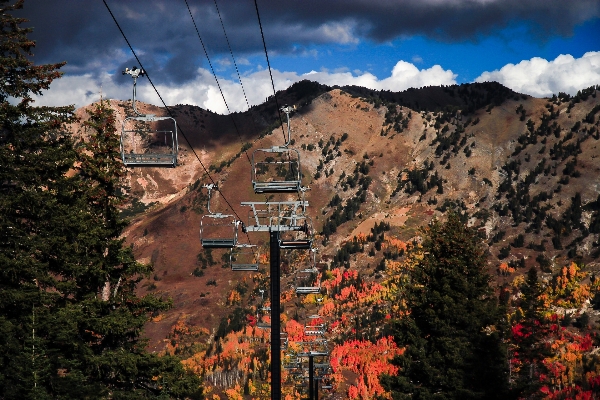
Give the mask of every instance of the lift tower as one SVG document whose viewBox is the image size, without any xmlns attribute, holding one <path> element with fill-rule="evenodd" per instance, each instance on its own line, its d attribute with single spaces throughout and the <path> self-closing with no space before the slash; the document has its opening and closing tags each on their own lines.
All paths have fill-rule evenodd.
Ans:
<svg viewBox="0 0 600 400">
<path fill-rule="evenodd" d="M 287 105 L 280 109 L 287 115 L 287 135 L 284 131 L 284 144 L 280 146 L 275 145 L 269 148 L 256 149 L 252 155 L 252 162 L 251 180 L 255 194 L 297 194 L 301 200 L 242 202 L 242 206 L 250 207 L 247 224 L 237 220 L 231 216 L 212 212 L 208 207 L 209 214 L 203 216 L 201 224 L 201 240 L 204 248 L 229 248 L 239 252 L 250 249 L 253 245 L 244 246 L 238 243 L 238 226 L 246 234 L 253 232 L 268 232 L 270 236 L 270 301 L 271 323 L 270 327 L 271 353 L 271 400 L 281 400 L 281 351 L 286 348 L 282 345 L 282 338 L 287 343 L 287 338 L 281 331 L 280 315 L 281 311 L 280 263 L 281 257 L 281 249 L 312 249 L 312 220 L 305 214 L 309 203 L 304 200 L 304 194 L 307 189 L 301 185 L 300 151 L 289 147 L 291 142 L 290 113 L 296 109 Z M 256 270 L 258 264 L 235 264 L 233 255 L 231 261 L 232 269 L 243 270 Z M 215 188 L 208 184 L 210 205 L 210 191 Z"/>
<path fill-rule="evenodd" d="M 311 227 L 310 220 L 305 214 L 308 202 L 304 201 L 304 193 L 306 189 L 301 186 L 302 176 L 300 162 L 300 153 L 295 149 L 289 147 L 291 142 L 290 113 L 296 109 L 287 105 L 280 109 L 287 115 L 287 135 L 284 131 L 284 145 L 254 150 L 252 157 L 252 171 L 251 176 L 254 192 L 258 194 L 268 193 L 281 194 L 297 193 L 302 200 L 293 201 L 263 202 L 242 202 L 241 205 L 250 207 L 248 224 L 243 229 L 247 232 L 269 232 L 270 237 L 271 335 L 271 400 L 281 400 L 281 331 L 280 316 L 281 310 L 280 297 L 281 293 L 280 282 L 280 271 L 281 249 L 310 249 L 312 245 Z M 294 233 L 292 238 L 283 238 L 281 233 Z"/>
</svg>

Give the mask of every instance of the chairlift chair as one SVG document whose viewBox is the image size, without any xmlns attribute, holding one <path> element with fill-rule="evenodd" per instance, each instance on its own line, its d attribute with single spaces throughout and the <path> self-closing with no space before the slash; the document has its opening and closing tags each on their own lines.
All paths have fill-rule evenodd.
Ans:
<svg viewBox="0 0 600 400">
<path fill-rule="evenodd" d="M 204 248 L 233 248 L 237 245 L 238 227 L 239 223 L 233 215 L 218 213 L 213 213 L 210 208 L 211 191 L 217 187 L 213 184 L 202 186 L 209 189 L 207 204 L 207 208 L 209 213 L 202 216 L 200 224 L 200 231 L 201 243 Z"/>
<path fill-rule="evenodd" d="M 287 136 L 284 131 L 284 140 L 285 142 L 283 146 L 273 146 L 270 148 L 258 149 L 253 152 L 252 159 L 252 170 L 251 177 L 255 193 L 285 193 L 300 192 L 301 187 L 300 155 L 299 150 L 288 148 L 291 142 L 290 113 L 297 108 L 286 105 L 280 109 L 287 115 Z"/>
<path fill-rule="evenodd" d="M 321 290 L 321 288 L 319 287 L 313 287 L 308 286 L 304 287 L 296 287 L 295 289 L 295 293 L 298 294 L 319 294 Z"/>
<path fill-rule="evenodd" d="M 248 223 L 244 227 L 244 232 L 256 232 L 279 231 L 280 233 L 296 231 L 305 233 L 308 238 L 312 239 L 310 218 L 305 215 L 305 210 L 308 205 L 307 201 L 297 200 L 292 201 L 260 202 L 242 202 L 241 205 L 250 207 L 248 214 Z M 297 239 L 294 235 L 293 239 Z"/>
<path fill-rule="evenodd" d="M 283 364 L 283 368 L 287 370 L 290 369 L 290 370 L 295 369 L 301 369 L 302 367 L 302 365 L 300 361 L 296 360 L 292 361 L 290 361 L 286 363 Z"/>
<path fill-rule="evenodd" d="M 207 214 L 202 216 L 200 226 L 201 245 L 205 248 L 233 248 L 237 242 L 237 222 L 233 216 L 219 213 Z"/>
<path fill-rule="evenodd" d="M 329 374 L 325 374 L 317 377 L 314 379 L 318 379 L 320 382 L 320 388 L 323 390 L 332 390 L 333 388 L 333 382 Z"/>
<path fill-rule="evenodd" d="M 262 329 L 269 329 L 271 328 L 271 324 L 262 322 L 259 322 L 256 324 L 257 328 Z"/>
<path fill-rule="evenodd" d="M 252 182 L 255 193 L 259 194 L 264 193 L 290 193 L 299 192 L 301 187 L 300 154 L 298 150 L 294 149 L 290 149 L 284 146 L 274 146 L 270 148 L 256 149 L 252 155 L 252 170 L 251 174 Z"/>
<path fill-rule="evenodd" d="M 298 239 L 296 240 L 280 240 L 279 243 L 279 247 L 282 249 L 310 249 L 312 244 L 312 240 L 306 239 Z"/>
<path fill-rule="evenodd" d="M 333 374 L 333 370 L 330 364 L 331 363 L 324 362 L 320 363 L 315 366 L 315 369 L 318 369 L 321 377 L 325 378 L 332 374 Z"/>
<path fill-rule="evenodd" d="M 314 339 L 302 342 L 302 345 L 310 351 L 308 352 L 326 353 L 328 356 L 329 352 L 327 339 L 321 336 L 309 335 Z M 315 330 L 324 330 L 324 327 L 317 326 L 316 329 L 305 329 L 306 331 Z"/>
<path fill-rule="evenodd" d="M 236 271 L 259 271 L 259 255 L 255 249 L 256 245 L 245 244 L 241 244 L 237 243 L 232 249 L 230 253 L 230 262 L 231 270 Z"/>
<path fill-rule="evenodd" d="M 300 382 L 302 383 L 297 383 L 295 386 L 296 391 L 301 395 L 307 395 L 309 392 L 309 390 L 305 382 Z M 303 380 L 306 380 L 307 378 L 308 377 L 304 377 Z"/>
<path fill-rule="evenodd" d="M 137 78 L 146 75 L 144 70 L 134 67 L 130 69 L 127 68 L 121 73 L 131 75 L 134 81 L 133 85 L 132 108 L 135 115 L 127 117 L 123 120 L 120 142 L 120 148 L 122 161 L 127 166 L 166 166 L 175 167 L 177 163 L 178 150 L 177 123 L 172 117 L 160 117 L 153 114 L 141 114 L 136 107 L 136 90 Z M 147 151 L 142 151 L 142 144 L 148 145 Z"/>
<path fill-rule="evenodd" d="M 308 341 L 304 342 L 300 342 L 304 345 L 306 345 L 314 347 L 326 348 L 328 345 L 328 340 L 325 338 L 315 338 L 315 339 Z"/>
<path fill-rule="evenodd" d="M 325 328 L 325 324 L 315 324 L 313 325 L 305 325 L 305 330 L 309 330 L 313 329 L 320 330 L 324 330 Z"/>
<path fill-rule="evenodd" d="M 282 249 L 311 249 L 313 241 L 312 232 L 312 221 L 309 217 L 304 215 L 300 216 L 297 215 L 284 218 L 285 219 L 294 219 L 292 223 L 302 227 L 302 229 L 297 231 L 291 231 L 283 233 L 279 241 L 279 247 Z"/>
<path fill-rule="evenodd" d="M 268 323 L 261 321 L 261 318 L 258 313 L 259 311 L 263 314 L 260 315 L 265 315 L 270 314 L 271 310 L 272 309 L 268 306 L 263 306 L 257 310 L 257 317 L 258 321 L 256 325 L 257 328 L 264 329 L 269 329 L 271 328 L 271 324 L 270 322 Z"/>
<path fill-rule="evenodd" d="M 297 272 L 298 275 L 301 275 L 301 280 L 305 281 L 317 275 L 319 271 L 316 267 L 316 248 L 311 248 L 312 257 L 311 264 L 306 268 L 302 269 Z M 320 283 L 318 285 L 308 286 L 299 286 L 295 288 L 296 294 L 320 294 L 321 290 Z"/>
<path fill-rule="evenodd" d="M 305 326 L 304 333 L 304 335 L 309 336 L 321 336 L 325 334 L 325 326 L 323 325 L 316 325 L 314 326 Z"/>
</svg>

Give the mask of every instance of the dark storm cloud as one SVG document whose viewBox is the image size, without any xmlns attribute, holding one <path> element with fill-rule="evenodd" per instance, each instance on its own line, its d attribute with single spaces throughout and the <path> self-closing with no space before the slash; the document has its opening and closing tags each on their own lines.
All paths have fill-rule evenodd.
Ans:
<svg viewBox="0 0 600 400">
<path fill-rule="evenodd" d="M 378 1 L 366 0 L 314 0 L 285 2 L 274 0 L 260 1 L 262 13 L 268 16 L 269 20 L 279 19 L 292 24 L 300 21 L 309 29 L 331 21 L 356 20 L 359 34 L 375 41 L 387 41 L 402 35 L 413 35 L 418 34 L 450 41 L 467 40 L 505 26 L 512 21 L 530 21 L 542 35 L 567 35 L 571 33 L 574 26 L 588 19 L 600 17 L 600 0 L 579 0 L 575 1 L 553 0 L 382 0 Z"/>
<path fill-rule="evenodd" d="M 36 63 L 67 61 L 68 65 L 64 69 L 67 73 L 78 74 L 100 70 L 117 71 L 138 64 L 104 4 L 100 1 L 63 0 L 59 2 L 50 2 L 46 0 L 27 0 L 24 9 L 17 14 L 31 20 L 26 25 L 35 28 L 31 36 L 36 42 L 35 55 L 34 59 Z M 193 77 L 197 68 L 202 65 L 204 57 L 200 44 L 184 2 L 177 3 L 178 7 L 174 7 L 174 1 L 108 1 L 109 6 L 145 68 L 153 73 L 153 78 L 157 83 L 166 82 L 180 83 Z M 216 46 L 215 54 L 224 50 L 224 44 L 214 39 L 217 20 L 213 19 L 212 26 L 204 24 L 199 26 L 204 42 L 214 42 Z M 210 4 L 214 10 L 214 2 Z"/>
<path fill-rule="evenodd" d="M 570 35 L 574 26 L 586 20 L 600 16 L 600 0 L 446 0 L 306 0 L 300 1 L 258 0 L 268 49 L 282 53 L 300 52 L 314 44 L 351 42 L 357 38 L 383 42 L 405 35 L 423 35 L 448 42 L 474 40 L 516 21 L 527 21 L 535 40 L 544 40 L 553 35 Z M 36 63 L 68 61 L 65 71 L 74 74 L 104 70 L 110 71 L 133 65 L 131 53 L 102 1 L 60 0 L 26 0 L 24 9 L 18 14 L 29 19 L 35 30 L 32 36 L 37 42 L 35 57 Z M 198 66 L 208 67 L 184 0 L 106 0 L 145 67 L 157 82 L 185 82 L 193 77 Z M 220 0 L 218 4 L 233 51 L 237 58 L 263 52 L 253 0 Z M 212 59 L 219 57 L 228 58 L 229 52 L 213 0 L 188 0 L 201 36 Z"/>
</svg>

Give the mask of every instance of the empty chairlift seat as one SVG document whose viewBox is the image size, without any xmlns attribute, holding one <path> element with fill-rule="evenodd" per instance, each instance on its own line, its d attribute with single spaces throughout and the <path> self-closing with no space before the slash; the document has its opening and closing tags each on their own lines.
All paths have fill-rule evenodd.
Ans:
<svg viewBox="0 0 600 400">
<path fill-rule="evenodd" d="M 232 249 L 230 255 L 230 266 L 233 271 L 259 271 L 259 260 L 260 256 L 255 245 L 245 244 L 236 244 Z"/>
<path fill-rule="evenodd" d="M 317 277 L 318 271 L 316 268 L 309 268 L 297 272 L 300 280 L 303 285 L 298 285 L 295 289 L 296 294 L 320 294 L 321 290 L 320 284 L 305 285 L 305 283 L 314 282 Z"/>
<path fill-rule="evenodd" d="M 295 289 L 296 294 L 319 294 L 321 291 L 320 282 L 317 284 L 314 283 L 316 279 L 318 282 L 318 275 L 319 271 L 316 267 L 316 249 L 311 247 L 311 257 L 309 258 L 309 262 L 306 268 L 301 269 L 297 271 L 297 277 L 300 284 Z M 307 283 L 312 283 L 311 285 L 307 285 Z"/>
<path fill-rule="evenodd" d="M 301 215 L 302 216 L 288 217 L 283 218 L 284 220 L 288 219 L 290 220 L 294 219 L 293 224 L 299 227 L 299 229 L 295 231 L 290 231 L 282 233 L 279 240 L 279 247 L 282 249 L 311 249 L 313 244 L 312 229 L 312 221 L 309 217 Z"/>
<path fill-rule="evenodd" d="M 310 218 L 303 214 L 308 204 L 306 201 L 295 201 L 257 202 L 242 202 L 241 205 L 250 207 L 248 214 L 248 223 L 244 226 L 245 232 L 259 232 L 278 231 L 281 233 L 280 240 L 286 241 L 289 239 L 294 240 L 306 238 L 312 239 Z"/>
<path fill-rule="evenodd" d="M 302 363 L 296 358 L 292 358 L 294 359 L 291 359 L 284 361 L 283 366 L 283 368 L 287 370 L 300 369 L 302 368 Z"/>
<path fill-rule="evenodd" d="M 177 164 L 178 148 L 177 137 L 177 125 L 174 119 L 169 117 L 157 117 L 151 114 L 125 118 L 122 125 L 122 131 L 120 145 L 121 155 L 123 163 L 127 166 L 164 166 L 175 167 Z"/>
<path fill-rule="evenodd" d="M 287 134 L 284 130 L 284 146 L 273 146 L 269 148 L 258 149 L 253 152 L 252 159 L 252 181 L 255 193 L 285 193 L 300 192 L 301 186 L 300 154 L 298 150 L 289 148 L 291 141 L 290 114 L 297 108 L 286 105 L 279 110 L 286 114 L 287 118 Z"/>
<path fill-rule="evenodd" d="M 207 209 L 209 213 L 202 216 L 200 224 L 200 233 L 201 243 L 204 248 L 231 248 L 235 247 L 237 243 L 238 229 L 239 221 L 232 215 L 211 212 L 210 204 L 212 190 L 217 188 L 215 184 L 202 185 L 208 189 Z"/>
<path fill-rule="evenodd" d="M 300 192 L 301 186 L 300 157 L 300 153 L 295 149 L 289 149 L 284 146 L 274 146 L 267 149 L 258 149 L 253 152 L 252 157 L 252 182 L 255 193 L 287 193 Z"/>
<path fill-rule="evenodd" d="M 279 243 L 279 247 L 282 249 L 310 249 L 312 244 L 312 240 L 308 239 L 290 239 L 288 240 L 280 240 Z"/>
<path fill-rule="evenodd" d="M 323 324 L 319 324 L 317 325 L 309 325 L 305 326 L 304 333 L 307 336 L 321 336 L 325 334 L 325 325 Z"/>
<path fill-rule="evenodd" d="M 298 294 L 320 294 L 321 290 L 321 288 L 319 287 L 313 287 L 308 286 L 304 287 L 296 287 L 295 289 L 295 293 Z"/>
<path fill-rule="evenodd" d="M 202 216 L 200 226 L 201 245 L 205 248 L 234 248 L 237 242 L 237 222 L 235 216 L 217 213 L 215 214 L 207 214 Z"/>
<path fill-rule="evenodd" d="M 270 329 L 272 324 L 263 322 L 258 322 L 256 326 L 260 329 Z"/>
<path fill-rule="evenodd" d="M 120 150 L 123 163 L 127 166 L 166 166 L 175 167 L 177 163 L 178 150 L 177 127 L 176 121 L 170 117 L 162 117 L 151 114 L 141 114 L 136 107 L 136 92 L 137 78 L 147 75 L 144 70 L 134 67 L 130 69 L 126 68 L 122 75 L 129 74 L 133 79 L 132 114 L 123 120 L 120 141 Z"/>
</svg>

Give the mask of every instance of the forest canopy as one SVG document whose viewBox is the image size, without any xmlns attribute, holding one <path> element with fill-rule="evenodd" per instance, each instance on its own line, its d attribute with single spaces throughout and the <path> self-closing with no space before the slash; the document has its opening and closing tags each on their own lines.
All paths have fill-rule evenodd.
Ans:
<svg viewBox="0 0 600 400">
<path fill-rule="evenodd" d="M 152 295 L 138 296 L 135 291 L 138 281 L 152 271 L 151 266 L 138 263 L 121 236 L 126 223 L 119 215 L 119 207 L 124 200 L 121 184 L 125 169 L 119 159 L 119 142 L 112 110 L 102 102 L 92 106 L 83 133 L 76 139 L 65 127 L 75 119 L 73 107 L 35 107 L 31 96 L 42 94 L 61 74 L 59 70 L 65 63 L 36 65 L 31 61 L 35 44 L 28 37 L 32 30 L 20 27 L 26 20 L 12 16 L 13 11 L 23 7 L 23 0 L 12 4 L 5 0 L 0 3 L 0 255 L 0 397 L 8 399 L 37 398 L 145 398 L 161 396 L 203 398 L 199 378 L 185 371 L 180 361 L 172 356 L 161 357 L 147 352 L 140 333 L 151 312 L 169 308 L 170 302 Z"/>
</svg>

